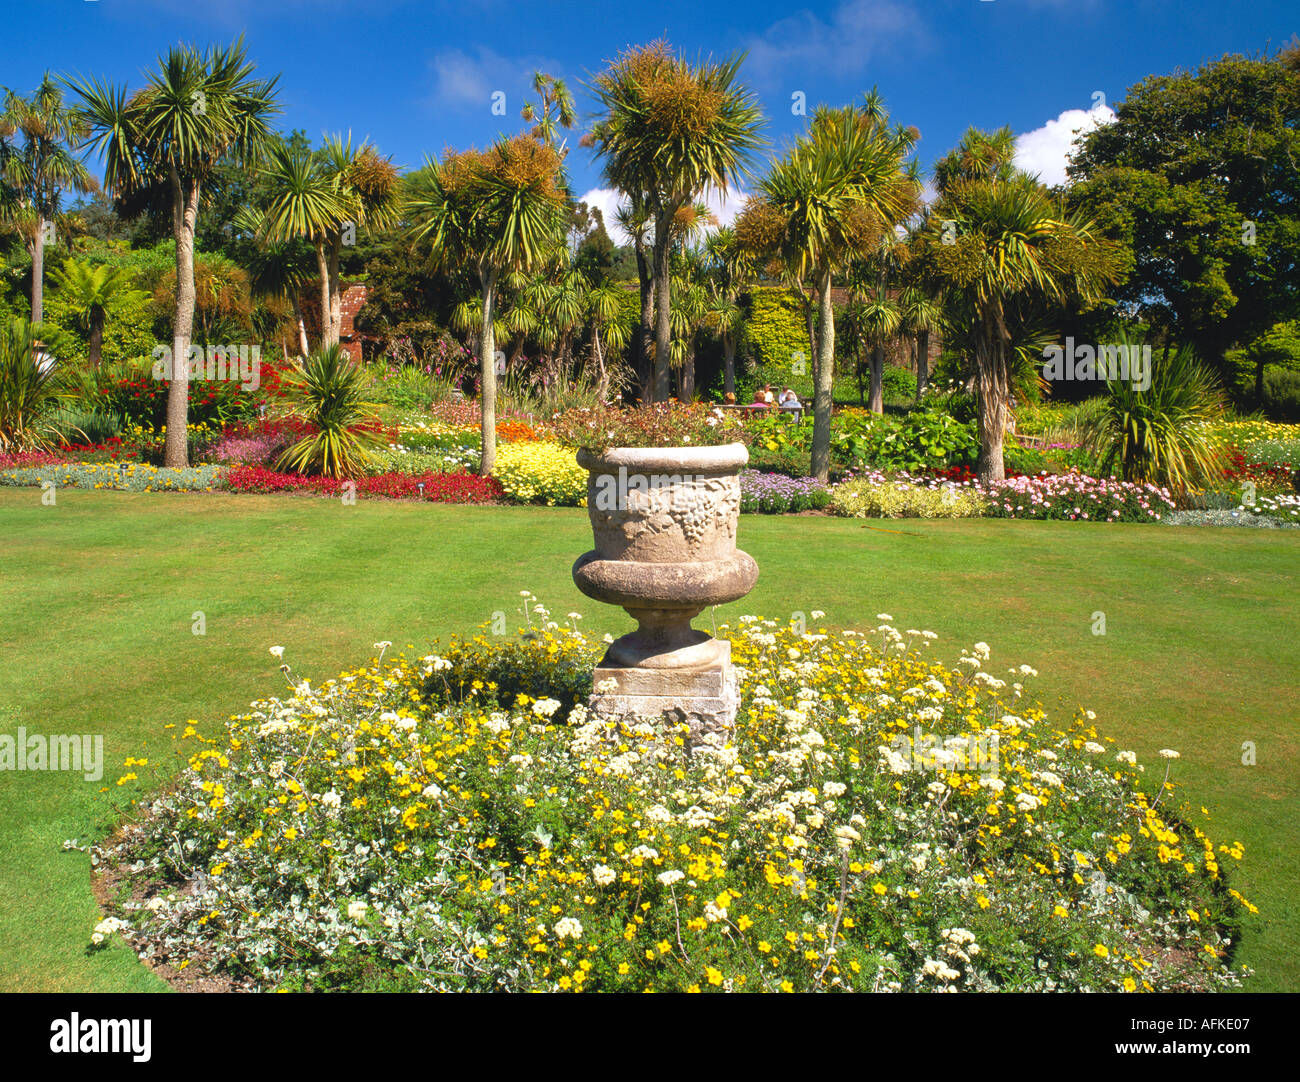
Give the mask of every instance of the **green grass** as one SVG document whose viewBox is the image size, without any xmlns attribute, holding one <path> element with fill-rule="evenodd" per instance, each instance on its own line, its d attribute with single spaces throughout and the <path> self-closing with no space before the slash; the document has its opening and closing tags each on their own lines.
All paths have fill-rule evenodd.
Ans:
<svg viewBox="0 0 1300 1082">
<path fill-rule="evenodd" d="M 90 954 L 85 946 L 97 915 L 86 854 L 61 850 L 63 839 L 94 840 L 109 824 L 109 796 L 125 756 L 147 754 L 160 776 L 177 766 L 165 725 L 195 719 L 209 733 L 248 702 L 285 686 L 267 647 L 282 644 L 297 674 L 321 680 L 371 655 L 377 639 L 403 646 L 471 629 L 503 609 L 517 622 L 520 589 L 532 589 L 558 616 L 579 609 L 595 633 L 628 628 L 627 616 L 578 595 L 568 568 L 591 541 L 584 511 L 474 508 L 296 498 L 60 491 L 56 507 L 43 507 L 37 489 L 0 490 L 3 574 L 0 578 L 0 732 L 104 733 L 107 765 L 99 784 L 58 773 L 0 773 L 0 988 L 11 990 L 148 990 L 162 987 L 123 947 Z M 1041 671 L 1032 688 L 1049 706 L 1082 704 L 1097 711 L 1099 727 L 1151 763 L 1159 747 L 1181 751 L 1174 773 L 1190 803 L 1211 808 L 1211 837 L 1245 842 L 1248 855 L 1232 880 L 1259 908 L 1239 959 L 1258 969 L 1255 990 L 1300 990 L 1300 905 L 1292 885 L 1300 848 L 1300 753 L 1295 684 L 1300 658 L 1295 577 L 1300 539 L 1294 532 L 998 521 L 886 522 L 746 516 L 739 537 L 762 571 L 751 597 L 717 612 L 719 622 L 747 612 L 784 619 L 820 608 L 833 625 L 868 627 L 885 611 L 901 626 L 934 629 L 946 660 L 979 639 L 992 645 L 994 672 L 1025 661 Z M 1241 744 L 1257 745 L 1258 766 L 1241 765 Z M 1107 634 L 1092 635 L 1092 613 L 1105 612 Z M 204 612 L 206 635 L 190 632 L 197 611 Z"/>
</svg>

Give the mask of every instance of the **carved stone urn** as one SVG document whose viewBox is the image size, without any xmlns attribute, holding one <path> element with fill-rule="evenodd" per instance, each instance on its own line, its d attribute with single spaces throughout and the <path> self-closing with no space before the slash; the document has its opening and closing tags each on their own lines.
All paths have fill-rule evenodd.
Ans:
<svg viewBox="0 0 1300 1082">
<path fill-rule="evenodd" d="M 750 592 L 759 575 L 755 560 L 735 547 L 740 505 L 739 470 L 749 459 L 743 443 L 720 446 L 609 449 L 599 453 L 579 451 L 578 461 L 588 472 L 588 507 L 595 547 L 576 561 L 572 574 L 579 589 L 590 598 L 623 607 L 638 623 L 637 629 L 612 642 L 594 675 L 593 710 L 608 714 L 651 716 L 671 711 L 687 721 L 700 740 L 712 741 L 734 722 L 736 694 L 730 663 L 730 644 L 691 627 L 691 620 L 708 607 L 736 600 Z"/>
</svg>

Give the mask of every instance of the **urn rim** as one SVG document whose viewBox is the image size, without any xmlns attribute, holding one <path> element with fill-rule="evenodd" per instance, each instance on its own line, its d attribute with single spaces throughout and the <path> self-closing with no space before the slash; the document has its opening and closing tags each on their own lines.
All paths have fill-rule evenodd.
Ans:
<svg viewBox="0 0 1300 1082">
<path fill-rule="evenodd" d="M 597 452 L 584 448 L 577 450 L 577 463 L 592 473 L 613 472 L 620 468 L 638 472 L 651 471 L 678 473 L 684 470 L 725 473 L 738 469 L 749 462 L 748 448 L 742 443 L 734 442 L 729 444 L 663 447 L 641 447 L 635 446 L 613 447 Z"/>
</svg>

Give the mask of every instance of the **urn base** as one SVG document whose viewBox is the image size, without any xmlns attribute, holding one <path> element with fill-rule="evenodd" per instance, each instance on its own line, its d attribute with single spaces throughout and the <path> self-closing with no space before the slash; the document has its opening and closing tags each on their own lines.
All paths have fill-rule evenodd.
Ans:
<svg viewBox="0 0 1300 1082">
<path fill-rule="evenodd" d="M 656 669 L 618 664 L 608 653 L 593 671 L 594 692 L 590 700 L 591 713 L 608 718 L 666 719 L 689 726 L 688 747 L 692 749 L 703 747 L 722 748 L 734 725 L 739 699 L 735 675 L 730 659 L 730 642 L 708 639 L 714 658 L 710 663 L 690 668 L 679 667 Z"/>
</svg>

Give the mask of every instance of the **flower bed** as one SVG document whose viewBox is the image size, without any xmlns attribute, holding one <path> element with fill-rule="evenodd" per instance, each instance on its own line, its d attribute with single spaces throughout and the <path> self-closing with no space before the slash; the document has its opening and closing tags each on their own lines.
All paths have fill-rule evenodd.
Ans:
<svg viewBox="0 0 1300 1082">
<path fill-rule="evenodd" d="M 49 483 L 56 488 L 103 489 L 137 492 L 162 491 L 205 492 L 223 487 L 223 468 L 215 465 L 200 465 L 182 469 L 158 467 L 140 463 L 109 463 L 62 462 L 0 471 L 0 485 L 45 487 Z"/>
<path fill-rule="evenodd" d="M 377 659 L 316 688 L 283 665 L 292 692 L 256 703 L 211 742 L 189 725 L 177 735 L 190 760 L 177 783 L 152 796 L 136 791 L 132 759 L 114 792 L 138 800 L 137 820 L 103 856 L 110 867 L 129 869 L 134 892 L 98 938 L 121 931 L 145 960 L 215 972 L 235 986 L 278 989 L 641 990 L 1206 990 L 1239 984 L 1230 953 L 1248 903 L 1226 884 L 1220 862 L 1241 859 L 1241 844 L 1218 844 L 1173 811 L 1172 750 L 1152 770 L 1096 732 L 1090 713 L 1053 721 L 1023 695 L 1024 665 L 1005 680 L 990 675 L 982 642 L 952 671 L 925 657 L 932 634 L 880 626 L 868 634 L 799 631 L 746 617 L 730 636 L 743 696 L 733 742 L 718 753 L 684 755 L 681 730 L 663 721 L 610 725 L 562 702 L 524 677 L 569 698 L 575 671 L 591 665 L 600 646 L 549 623 L 525 637 L 523 663 L 481 639 L 470 654 L 457 646 L 419 658 Z"/>
<path fill-rule="evenodd" d="M 421 475 L 392 473 L 363 477 L 350 481 L 324 477 L 311 477 L 279 472 L 259 466 L 237 466 L 229 469 L 224 482 L 232 492 L 247 493 L 296 492 L 328 496 L 338 496 L 353 490 L 357 495 L 396 499 L 420 499 L 431 502 L 450 503 L 489 503 L 502 498 L 502 488 L 496 480 L 467 473 L 429 473 Z"/>
<path fill-rule="evenodd" d="M 788 513 L 826 508 L 830 498 L 829 487 L 815 478 L 809 477 L 794 478 L 781 474 L 745 469 L 739 472 L 741 491 L 741 513 Z"/>
<path fill-rule="evenodd" d="M 992 517 L 1068 520 L 1136 522 L 1157 521 L 1175 508 L 1169 490 L 1154 485 L 1129 483 L 1109 478 L 1097 478 L 1075 471 L 1065 473 L 1012 478 L 979 488 L 989 499 L 987 514 Z"/>
<path fill-rule="evenodd" d="M 520 503 L 537 503 L 552 506 L 586 506 L 588 472 L 577 464 L 576 453 L 572 447 L 549 441 L 530 441 L 499 446 L 493 476 L 499 481 L 506 496 Z"/>
</svg>

